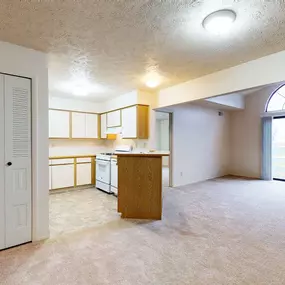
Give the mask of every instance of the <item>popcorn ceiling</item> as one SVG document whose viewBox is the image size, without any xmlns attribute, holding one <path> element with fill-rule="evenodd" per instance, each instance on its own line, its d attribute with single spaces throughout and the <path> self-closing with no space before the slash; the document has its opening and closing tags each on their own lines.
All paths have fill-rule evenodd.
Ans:
<svg viewBox="0 0 285 285">
<path fill-rule="evenodd" d="M 127 0 L 123 1 L 99 0 L 24 0 L 20 1 L 2 0 L 0 4 L 0 40 L 49 53 L 49 70 L 50 90 L 55 89 L 60 82 L 67 81 L 74 77 L 83 75 L 89 78 L 92 82 L 105 86 L 108 92 L 92 95 L 95 100 L 102 101 L 144 86 L 142 79 L 149 70 L 154 70 L 160 73 L 164 79 L 161 87 L 167 87 L 254 59 L 285 49 L 285 1 L 233 0 L 206 0 L 202 1 L 170 0 Z M 229 35 L 219 37 L 206 33 L 201 24 L 205 16 L 216 10 L 225 8 L 234 10 L 237 14 L 237 19 Z"/>
</svg>

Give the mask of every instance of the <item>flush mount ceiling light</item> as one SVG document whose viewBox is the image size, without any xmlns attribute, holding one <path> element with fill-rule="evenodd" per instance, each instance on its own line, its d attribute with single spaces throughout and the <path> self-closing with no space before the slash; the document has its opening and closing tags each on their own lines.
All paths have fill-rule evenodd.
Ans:
<svg viewBox="0 0 285 285">
<path fill-rule="evenodd" d="M 159 86 L 161 82 L 161 77 L 158 73 L 154 72 L 150 72 L 145 78 L 145 85 L 150 88 L 155 88 Z"/>
<path fill-rule="evenodd" d="M 203 22 L 203 26 L 207 31 L 217 35 L 224 34 L 229 31 L 232 26 L 232 25 L 236 19 L 236 14 L 233 10 L 219 10 L 214 12 L 210 14 L 205 18 Z"/>
<path fill-rule="evenodd" d="M 150 88 L 154 88 L 158 87 L 160 83 L 158 79 L 150 79 L 146 81 L 146 86 Z"/>
<path fill-rule="evenodd" d="M 106 88 L 98 84 L 94 84 L 89 82 L 90 81 L 85 78 L 74 78 L 68 82 L 64 82 L 57 88 L 61 91 L 66 93 L 70 93 L 76 96 L 86 96 L 90 94 L 103 93 L 106 91 Z"/>
</svg>

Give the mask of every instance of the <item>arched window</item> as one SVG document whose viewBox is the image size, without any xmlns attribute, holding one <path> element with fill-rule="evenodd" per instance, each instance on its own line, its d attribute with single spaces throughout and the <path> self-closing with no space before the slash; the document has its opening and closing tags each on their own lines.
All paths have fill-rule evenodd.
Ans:
<svg viewBox="0 0 285 285">
<path fill-rule="evenodd" d="M 285 85 L 282 85 L 272 94 L 268 101 L 266 109 L 266 112 L 279 111 L 285 111 Z"/>
</svg>

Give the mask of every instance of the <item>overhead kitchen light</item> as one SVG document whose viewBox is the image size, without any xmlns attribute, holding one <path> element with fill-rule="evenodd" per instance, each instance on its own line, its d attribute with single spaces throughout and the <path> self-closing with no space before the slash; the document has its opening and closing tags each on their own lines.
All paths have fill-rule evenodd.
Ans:
<svg viewBox="0 0 285 285">
<path fill-rule="evenodd" d="M 207 16 L 203 21 L 203 27 L 208 31 L 214 34 L 218 35 L 223 34 L 230 30 L 231 29 L 232 25 L 236 19 L 236 14 L 234 11 L 225 9 L 226 10 L 219 10 L 212 13 Z"/>
<path fill-rule="evenodd" d="M 80 78 L 74 79 L 74 77 L 71 81 L 64 82 L 58 86 L 58 89 L 66 93 L 70 93 L 76 96 L 86 96 L 93 93 L 102 93 L 106 92 L 106 88 L 98 84 L 89 83 L 91 82 L 85 78 L 78 79 Z"/>
<path fill-rule="evenodd" d="M 155 87 L 159 86 L 160 83 L 158 79 L 151 79 L 146 81 L 146 86 L 150 88 L 157 88 Z"/>
<path fill-rule="evenodd" d="M 144 79 L 145 83 L 146 86 L 150 88 L 155 88 L 159 86 L 162 80 L 161 76 L 156 72 L 153 71 L 153 72 L 148 73 L 145 77 Z"/>
</svg>

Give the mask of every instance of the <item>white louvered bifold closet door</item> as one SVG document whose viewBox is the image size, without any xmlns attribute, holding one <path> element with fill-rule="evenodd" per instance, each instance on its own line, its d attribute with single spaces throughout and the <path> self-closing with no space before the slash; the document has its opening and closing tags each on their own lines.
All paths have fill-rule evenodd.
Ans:
<svg viewBox="0 0 285 285">
<path fill-rule="evenodd" d="M 4 127 L 5 133 L 5 167 L 5 185 L 4 189 L 5 195 L 5 248 L 31 241 L 31 80 L 29 79 L 4 75 L 4 106 L 5 120 Z"/>
<path fill-rule="evenodd" d="M 4 145 L 5 147 L 4 140 L 5 142 L 4 135 L 4 75 L 0 75 L 0 250 L 4 248 L 5 248 L 5 194 L 4 190 L 5 166 L 5 152 Z"/>
</svg>

